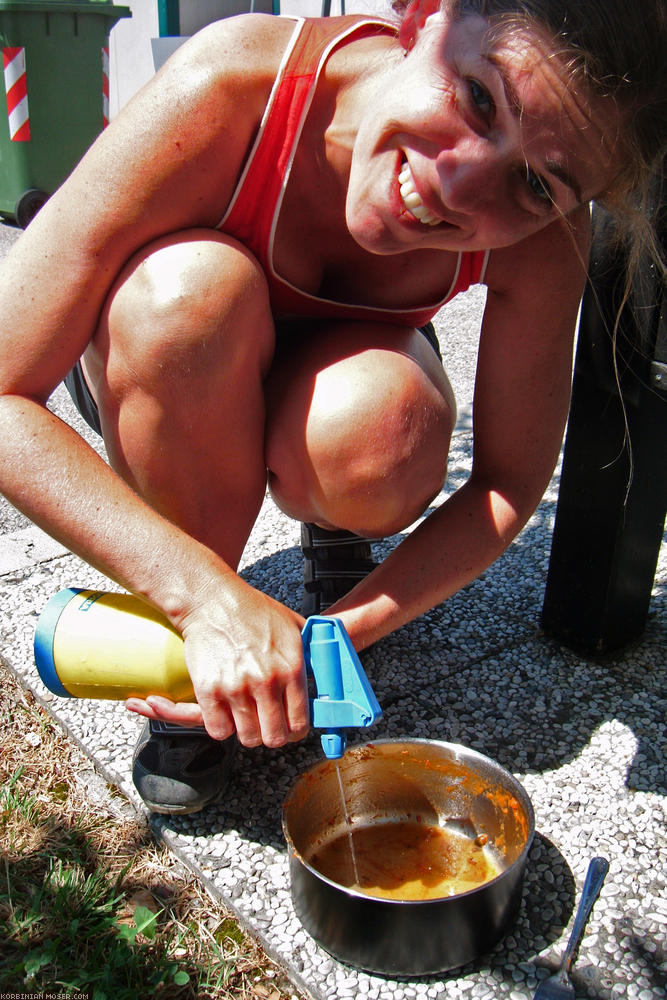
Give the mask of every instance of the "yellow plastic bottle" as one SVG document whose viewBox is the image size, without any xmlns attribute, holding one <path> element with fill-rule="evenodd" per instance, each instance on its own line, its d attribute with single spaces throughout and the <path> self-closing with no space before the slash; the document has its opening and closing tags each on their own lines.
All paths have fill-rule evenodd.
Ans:
<svg viewBox="0 0 667 1000">
<path fill-rule="evenodd" d="M 34 639 L 35 660 L 42 682 L 55 694 L 69 697 L 120 700 L 133 696 L 162 695 L 174 701 L 196 701 L 185 662 L 183 640 L 167 619 L 145 602 L 133 595 L 69 588 L 58 593 L 46 605 L 39 618 Z"/>
</svg>

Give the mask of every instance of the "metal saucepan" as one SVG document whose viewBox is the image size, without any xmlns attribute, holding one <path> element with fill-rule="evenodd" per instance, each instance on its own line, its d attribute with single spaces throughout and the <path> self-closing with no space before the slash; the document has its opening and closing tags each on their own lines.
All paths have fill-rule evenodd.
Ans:
<svg viewBox="0 0 667 1000">
<path fill-rule="evenodd" d="M 378 741 L 350 748 L 340 761 L 322 760 L 299 777 L 283 805 L 283 829 L 289 851 L 292 899 L 299 918 L 312 937 L 336 958 L 358 968 L 387 975 L 422 975 L 456 968 L 485 954 L 508 932 L 520 907 L 526 860 L 534 832 L 534 814 L 529 797 L 514 777 L 495 762 L 473 750 L 445 742 L 409 739 Z"/>
</svg>

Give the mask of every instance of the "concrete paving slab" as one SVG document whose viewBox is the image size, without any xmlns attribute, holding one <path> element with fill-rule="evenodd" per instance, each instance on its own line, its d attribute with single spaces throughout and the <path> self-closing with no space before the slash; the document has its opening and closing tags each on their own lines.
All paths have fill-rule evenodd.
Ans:
<svg viewBox="0 0 667 1000">
<path fill-rule="evenodd" d="M 0 543 L 0 576 L 33 567 L 37 563 L 48 561 L 67 552 L 65 548 L 35 526 L 31 526 L 6 534 L 2 535 Z"/>
</svg>

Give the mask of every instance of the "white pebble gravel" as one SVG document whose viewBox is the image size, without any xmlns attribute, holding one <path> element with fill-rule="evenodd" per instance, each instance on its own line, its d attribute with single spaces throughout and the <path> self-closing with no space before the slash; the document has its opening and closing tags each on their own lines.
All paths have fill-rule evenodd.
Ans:
<svg viewBox="0 0 667 1000">
<path fill-rule="evenodd" d="M 366 654 L 363 662 L 385 713 L 372 737 L 422 736 L 470 745 L 500 762 L 523 782 L 535 808 L 537 833 L 528 859 L 521 912 L 509 935 L 489 954 L 465 968 L 419 979 L 394 980 L 344 967 L 313 942 L 293 913 L 280 809 L 291 782 L 319 757 L 317 736 L 279 751 L 242 750 L 225 800 L 196 817 L 155 818 L 155 828 L 184 863 L 204 876 L 208 887 L 232 908 L 290 974 L 295 985 L 317 1000 L 362 996 L 371 1000 L 531 999 L 537 984 L 557 965 L 568 935 L 589 859 L 597 852 L 610 858 L 610 873 L 592 915 L 573 975 L 579 997 L 664 1000 L 666 993 L 667 790 L 665 786 L 666 653 L 665 546 L 659 563 L 650 618 L 642 640 L 603 664 L 585 660 L 542 635 L 539 621 L 558 483 L 556 474 L 535 516 L 503 557 L 476 582 L 438 608 L 384 640 Z M 0 648 L 5 661 L 82 746 L 100 771 L 140 807 L 130 779 L 132 751 L 141 722 L 116 704 L 50 698 L 35 675 L 31 639 L 39 610 L 58 589 L 73 585 L 112 589 L 108 581 L 68 553 L 0 575 Z M 302 562 L 298 546 L 298 528 L 267 503 L 244 554 L 243 573 L 252 584 L 298 608 Z M 471 433 L 466 429 L 455 432 L 450 462 L 450 488 L 465 480 L 471 464 Z M 379 558 L 396 543 L 395 537 L 374 546 Z M 363 734 L 349 733 L 350 744 L 365 738 Z M 470 372 L 460 375 L 468 392 Z"/>
</svg>

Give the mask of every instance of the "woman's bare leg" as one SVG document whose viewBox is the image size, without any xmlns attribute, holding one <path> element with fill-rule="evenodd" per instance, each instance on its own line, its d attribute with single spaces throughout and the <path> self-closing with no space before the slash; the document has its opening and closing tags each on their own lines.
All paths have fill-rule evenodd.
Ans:
<svg viewBox="0 0 667 1000">
<path fill-rule="evenodd" d="M 235 568 L 264 497 L 266 482 L 263 441 L 265 424 L 264 381 L 273 357 L 274 331 L 263 274 L 254 259 L 240 245 L 222 235 L 202 229 L 157 240 L 129 262 L 118 279 L 85 362 L 100 411 L 103 432 L 111 464 L 136 491 L 156 509 L 220 555 Z"/>
<path fill-rule="evenodd" d="M 425 337 L 416 330 L 358 323 L 335 324 L 289 342 L 282 350 L 268 380 L 266 451 L 270 489 L 277 504 L 292 517 L 373 537 L 394 533 L 415 521 L 444 484 L 450 440 L 456 413 L 454 395 L 441 364 Z"/>
</svg>

